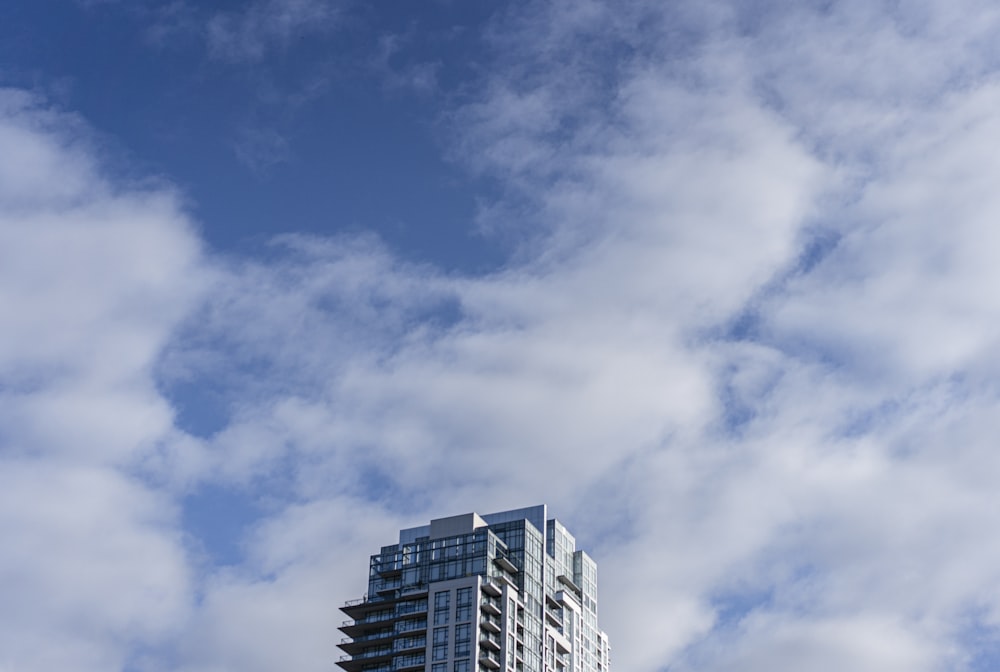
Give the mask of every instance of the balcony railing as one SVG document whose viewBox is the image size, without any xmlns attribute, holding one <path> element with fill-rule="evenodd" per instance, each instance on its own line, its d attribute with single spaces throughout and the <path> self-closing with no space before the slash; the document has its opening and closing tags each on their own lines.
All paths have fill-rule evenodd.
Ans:
<svg viewBox="0 0 1000 672">
<path fill-rule="evenodd" d="M 495 635 L 484 631 L 480 637 L 480 642 L 484 647 L 492 648 L 498 652 L 501 648 L 501 642 L 499 637 Z"/>
<path fill-rule="evenodd" d="M 484 576 L 482 580 L 482 585 L 481 587 L 483 592 L 494 595 L 496 597 L 500 597 L 502 594 L 503 587 L 506 583 L 492 577 Z"/>
<path fill-rule="evenodd" d="M 394 632 L 397 634 L 421 630 L 426 630 L 427 626 L 426 619 L 409 619 L 398 621 L 395 625 Z"/>
<path fill-rule="evenodd" d="M 421 669 L 425 664 L 426 658 L 424 654 L 411 654 L 413 655 L 398 656 L 392 660 L 392 670 L 417 669 Z"/>
<path fill-rule="evenodd" d="M 386 632 L 382 631 L 354 637 L 345 637 L 341 639 L 341 644 L 348 644 L 352 643 L 356 644 L 368 641 L 390 638 L 394 636 L 394 631 L 390 630 Z"/>
<path fill-rule="evenodd" d="M 349 660 L 356 661 L 388 655 L 392 653 L 392 646 L 387 646 L 383 647 L 372 648 L 353 655 L 341 656 L 340 661 L 345 661 Z"/>
<path fill-rule="evenodd" d="M 481 606 L 483 611 L 496 616 L 500 616 L 502 613 L 500 600 L 487 596 L 483 596 L 480 601 Z"/>
<path fill-rule="evenodd" d="M 494 669 L 499 669 L 501 665 L 499 657 L 494 653 L 483 650 L 480 653 L 479 661 L 481 664 Z"/>
</svg>

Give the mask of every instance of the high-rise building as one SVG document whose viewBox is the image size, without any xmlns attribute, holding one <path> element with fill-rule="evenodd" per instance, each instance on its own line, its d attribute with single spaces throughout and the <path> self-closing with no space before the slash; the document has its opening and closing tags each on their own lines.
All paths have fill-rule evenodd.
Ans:
<svg viewBox="0 0 1000 672">
<path fill-rule="evenodd" d="M 399 541 L 371 556 L 367 595 L 349 602 L 341 609 L 351 618 L 340 628 L 347 637 L 339 645 L 346 653 L 337 664 L 348 672 L 496 672 L 609 672 L 609 639 L 598 627 L 596 563 L 583 551 L 576 549 L 575 539 L 558 520 L 548 519 L 545 505 L 480 516 L 470 513 L 431 521 L 429 525 L 399 531 Z"/>
</svg>

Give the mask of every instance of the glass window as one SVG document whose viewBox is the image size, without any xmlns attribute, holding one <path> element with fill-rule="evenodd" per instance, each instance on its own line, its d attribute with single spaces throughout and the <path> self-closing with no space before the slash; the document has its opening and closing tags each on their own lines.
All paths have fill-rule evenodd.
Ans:
<svg viewBox="0 0 1000 672">
<path fill-rule="evenodd" d="M 448 627 L 442 627 L 440 628 L 435 628 L 433 631 L 433 644 L 447 644 L 448 638 Z"/>
<path fill-rule="evenodd" d="M 447 659 L 447 645 L 434 645 L 432 651 L 432 660 L 438 661 Z"/>
<path fill-rule="evenodd" d="M 454 672 L 470 672 L 470 662 L 467 658 L 466 660 L 459 660 L 454 663 Z"/>
<path fill-rule="evenodd" d="M 460 606 L 463 605 L 468 605 L 472 604 L 472 589 L 470 586 L 465 588 L 459 588 L 456 592 L 456 604 Z"/>
<path fill-rule="evenodd" d="M 434 615 L 434 625 L 446 625 L 449 621 L 449 603 L 450 591 L 435 592 L 434 599 L 435 610 Z"/>
<path fill-rule="evenodd" d="M 431 668 L 431 672 L 446 672 L 447 668 L 447 663 L 434 663 Z"/>
</svg>

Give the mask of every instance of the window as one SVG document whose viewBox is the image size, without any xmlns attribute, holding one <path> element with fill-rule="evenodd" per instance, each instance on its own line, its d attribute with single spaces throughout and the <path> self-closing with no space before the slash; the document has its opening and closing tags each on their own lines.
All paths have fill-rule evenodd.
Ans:
<svg viewBox="0 0 1000 672">
<path fill-rule="evenodd" d="M 432 649 L 432 660 L 436 661 L 443 660 L 447 659 L 447 645 L 434 645 Z"/>
<path fill-rule="evenodd" d="M 433 663 L 431 669 L 432 672 L 447 672 L 447 663 Z"/>
<path fill-rule="evenodd" d="M 434 625 L 444 625 L 448 623 L 449 619 L 449 603 L 450 591 L 435 592 L 434 599 L 435 610 L 434 615 Z"/>
<path fill-rule="evenodd" d="M 470 655 L 471 628 L 470 624 L 465 624 L 461 625 L 457 625 L 455 629 L 455 656 L 458 657 Z"/>
<path fill-rule="evenodd" d="M 433 629 L 433 644 L 447 644 L 448 640 L 448 627 L 441 627 Z"/>
<path fill-rule="evenodd" d="M 470 661 L 467 659 L 463 660 L 459 660 L 454 663 L 454 672 L 470 672 Z"/>
</svg>

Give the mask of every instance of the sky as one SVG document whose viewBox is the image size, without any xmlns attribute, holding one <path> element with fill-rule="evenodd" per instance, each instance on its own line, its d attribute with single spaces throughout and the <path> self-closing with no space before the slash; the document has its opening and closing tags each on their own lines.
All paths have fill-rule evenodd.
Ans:
<svg viewBox="0 0 1000 672">
<path fill-rule="evenodd" d="M 599 565 L 600 618 L 619 672 L 980 671 L 1000 669 L 1000 188 L 1000 8 L 986 0 L 616 0 L 361 2 L 323 0 L 14 0 L 0 4 L 0 638 L 0 672 L 329 671 L 339 655 L 340 604 L 365 592 L 368 556 L 405 528 L 469 510 L 485 513 L 546 503 Z"/>
</svg>

